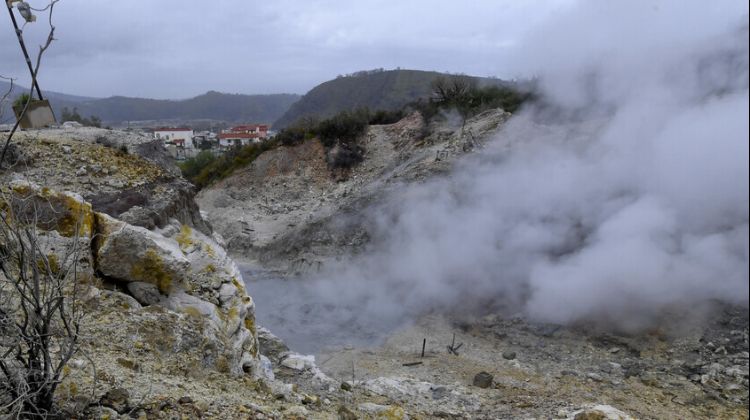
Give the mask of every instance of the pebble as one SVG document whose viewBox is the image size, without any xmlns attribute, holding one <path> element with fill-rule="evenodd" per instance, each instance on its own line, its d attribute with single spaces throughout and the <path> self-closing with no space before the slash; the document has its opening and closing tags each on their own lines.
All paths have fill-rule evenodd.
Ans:
<svg viewBox="0 0 750 420">
<path fill-rule="evenodd" d="M 487 388 L 492 385 L 493 377 L 490 373 L 484 371 L 475 375 L 473 381 L 473 385 L 482 388 Z M 433 396 L 434 398 L 434 393 Z"/>
<path fill-rule="evenodd" d="M 591 372 L 586 375 L 587 377 L 588 378 L 593 380 L 597 382 L 601 382 L 603 379 L 603 377 L 597 373 Z"/>
</svg>

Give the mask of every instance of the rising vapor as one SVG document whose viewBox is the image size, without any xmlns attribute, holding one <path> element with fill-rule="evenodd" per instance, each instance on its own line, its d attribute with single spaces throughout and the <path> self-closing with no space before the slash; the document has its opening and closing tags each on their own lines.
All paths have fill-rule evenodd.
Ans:
<svg viewBox="0 0 750 420">
<path fill-rule="evenodd" d="M 593 321 L 614 328 L 631 330 L 651 326 L 665 311 L 700 307 L 713 301 L 748 305 L 748 5 L 737 2 L 671 2 L 584 2 L 533 33 L 517 57 L 518 71 L 537 75 L 547 101 L 544 108 L 531 108 L 512 118 L 479 155 L 462 160 L 450 176 L 400 190 L 369 213 L 375 227 L 368 252 L 326 269 L 316 281 L 315 299 L 324 302 L 349 302 L 354 310 L 348 321 L 365 325 L 397 323 L 428 311 L 467 311 L 477 314 L 504 309 L 536 320 L 559 323 Z"/>
</svg>

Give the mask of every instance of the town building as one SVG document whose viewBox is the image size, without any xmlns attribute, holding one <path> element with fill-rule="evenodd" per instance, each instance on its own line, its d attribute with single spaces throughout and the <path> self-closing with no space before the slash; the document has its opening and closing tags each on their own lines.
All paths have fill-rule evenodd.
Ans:
<svg viewBox="0 0 750 420">
<path fill-rule="evenodd" d="M 268 137 L 268 125 L 260 124 L 250 124 L 248 125 L 241 125 L 233 127 L 218 134 L 219 143 L 220 147 L 242 146 L 254 143 L 258 143 L 264 140 Z"/>
<path fill-rule="evenodd" d="M 192 129 L 180 127 L 162 127 L 153 130 L 154 138 L 161 140 L 169 153 L 177 160 L 181 160 L 195 156 L 197 150 L 193 140 L 194 134 Z"/>
<path fill-rule="evenodd" d="M 173 145 L 186 148 L 194 148 L 193 139 L 193 130 L 189 128 L 177 127 L 163 127 L 154 129 L 154 138 L 163 140 L 166 145 Z"/>
</svg>

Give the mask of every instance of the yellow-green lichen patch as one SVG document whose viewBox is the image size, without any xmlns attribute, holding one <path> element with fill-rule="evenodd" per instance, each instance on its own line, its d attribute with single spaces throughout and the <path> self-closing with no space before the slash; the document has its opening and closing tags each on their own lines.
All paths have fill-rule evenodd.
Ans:
<svg viewBox="0 0 750 420">
<path fill-rule="evenodd" d="M 230 367 L 229 362 L 226 357 L 227 356 L 221 355 L 216 359 L 215 365 L 217 370 L 222 373 L 229 373 L 230 371 Z"/>
<path fill-rule="evenodd" d="M 234 306 L 230 308 L 227 313 L 227 316 L 230 321 L 233 320 L 238 317 L 239 313 L 238 307 Z"/>
<path fill-rule="evenodd" d="M 31 185 L 29 184 L 24 183 L 20 184 L 16 184 L 12 185 L 11 190 L 15 193 L 22 196 L 28 196 L 32 191 Z"/>
<path fill-rule="evenodd" d="M 203 319 L 203 315 L 198 308 L 191 306 L 188 306 L 181 308 L 181 311 L 190 317 L 198 320 L 202 320 Z"/>
<path fill-rule="evenodd" d="M 77 200 L 78 199 L 65 195 L 60 196 L 63 205 L 67 210 L 57 223 L 56 229 L 62 236 L 71 237 L 77 235 L 83 237 L 92 237 L 94 228 L 94 216 L 91 204 Z"/>
<path fill-rule="evenodd" d="M 163 260 L 154 249 L 148 249 L 138 264 L 135 264 L 131 270 L 132 280 L 148 282 L 157 286 L 160 292 L 167 294 L 172 290 L 173 284 L 173 279 L 171 274 L 165 268 Z"/>
<path fill-rule="evenodd" d="M 214 250 L 209 244 L 202 244 L 202 247 L 204 251 L 210 257 L 215 259 L 216 258 L 217 258 L 216 252 Z"/>
<path fill-rule="evenodd" d="M 195 244 L 192 238 L 192 230 L 189 226 L 182 224 L 180 231 L 176 236 L 176 240 L 180 248 L 184 252 Z"/>
<path fill-rule="evenodd" d="M 56 254 L 52 253 L 47 256 L 47 259 L 42 258 L 38 259 L 36 263 L 38 271 L 44 275 L 57 276 L 60 272 L 60 267 L 59 260 Z"/>
<path fill-rule="evenodd" d="M 405 418 L 405 413 L 402 407 L 396 406 L 392 406 L 387 409 L 379 413 L 376 418 L 386 420 L 401 420 Z"/>
<path fill-rule="evenodd" d="M 88 237 L 93 235 L 94 219 L 92 206 L 78 197 L 67 194 L 55 192 L 46 187 L 38 188 L 28 184 L 20 183 L 11 186 L 10 191 L 13 196 L 9 203 L 2 203 L 2 208 L 11 211 L 13 219 L 25 223 L 33 223 L 39 228 L 46 231 L 57 230 L 62 236 L 69 237 L 77 236 Z"/>
<path fill-rule="evenodd" d="M 256 334 L 256 328 L 255 324 L 254 319 L 250 318 L 246 318 L 244 321 L 245 328 L 249 331 L 254 335 Z"/>
<path fill-rule="evenodd" d="M 231 280 L 233 285 L 238 289 L 240 295 L 245 295 L 247 294 L 244 286 L 237 278 L 238 277 L 233 276 Z"/>
</svg>

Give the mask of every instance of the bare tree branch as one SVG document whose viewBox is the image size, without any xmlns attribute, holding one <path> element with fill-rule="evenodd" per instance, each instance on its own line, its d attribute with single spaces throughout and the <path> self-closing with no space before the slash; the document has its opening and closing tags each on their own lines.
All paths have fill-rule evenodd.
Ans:
<svg viewBox="0 0 750 420">
<path fill-rule="evenodd" d="M 0 414 L 10 414 L 15 418 L 47 418 L 55 413 L 53 395 L 62 378 L 65 366 L 77 352 L 81 321 L 83 314 L 80 308 L 81 293 L 78 276 L 78 261 L 85 248 L 80 244 L 88 238 L 80 238 L 82 213 L 77 215 L 72 236 L 64 239 L 48 229 L 49 217 L 59 219 L 60 214 L 50 214 L 46 208 L 54 209 L 49 200 L 33 193 L 0 190 L 0 391 L 10 399 L 0 398 Z"/>
</svg>

